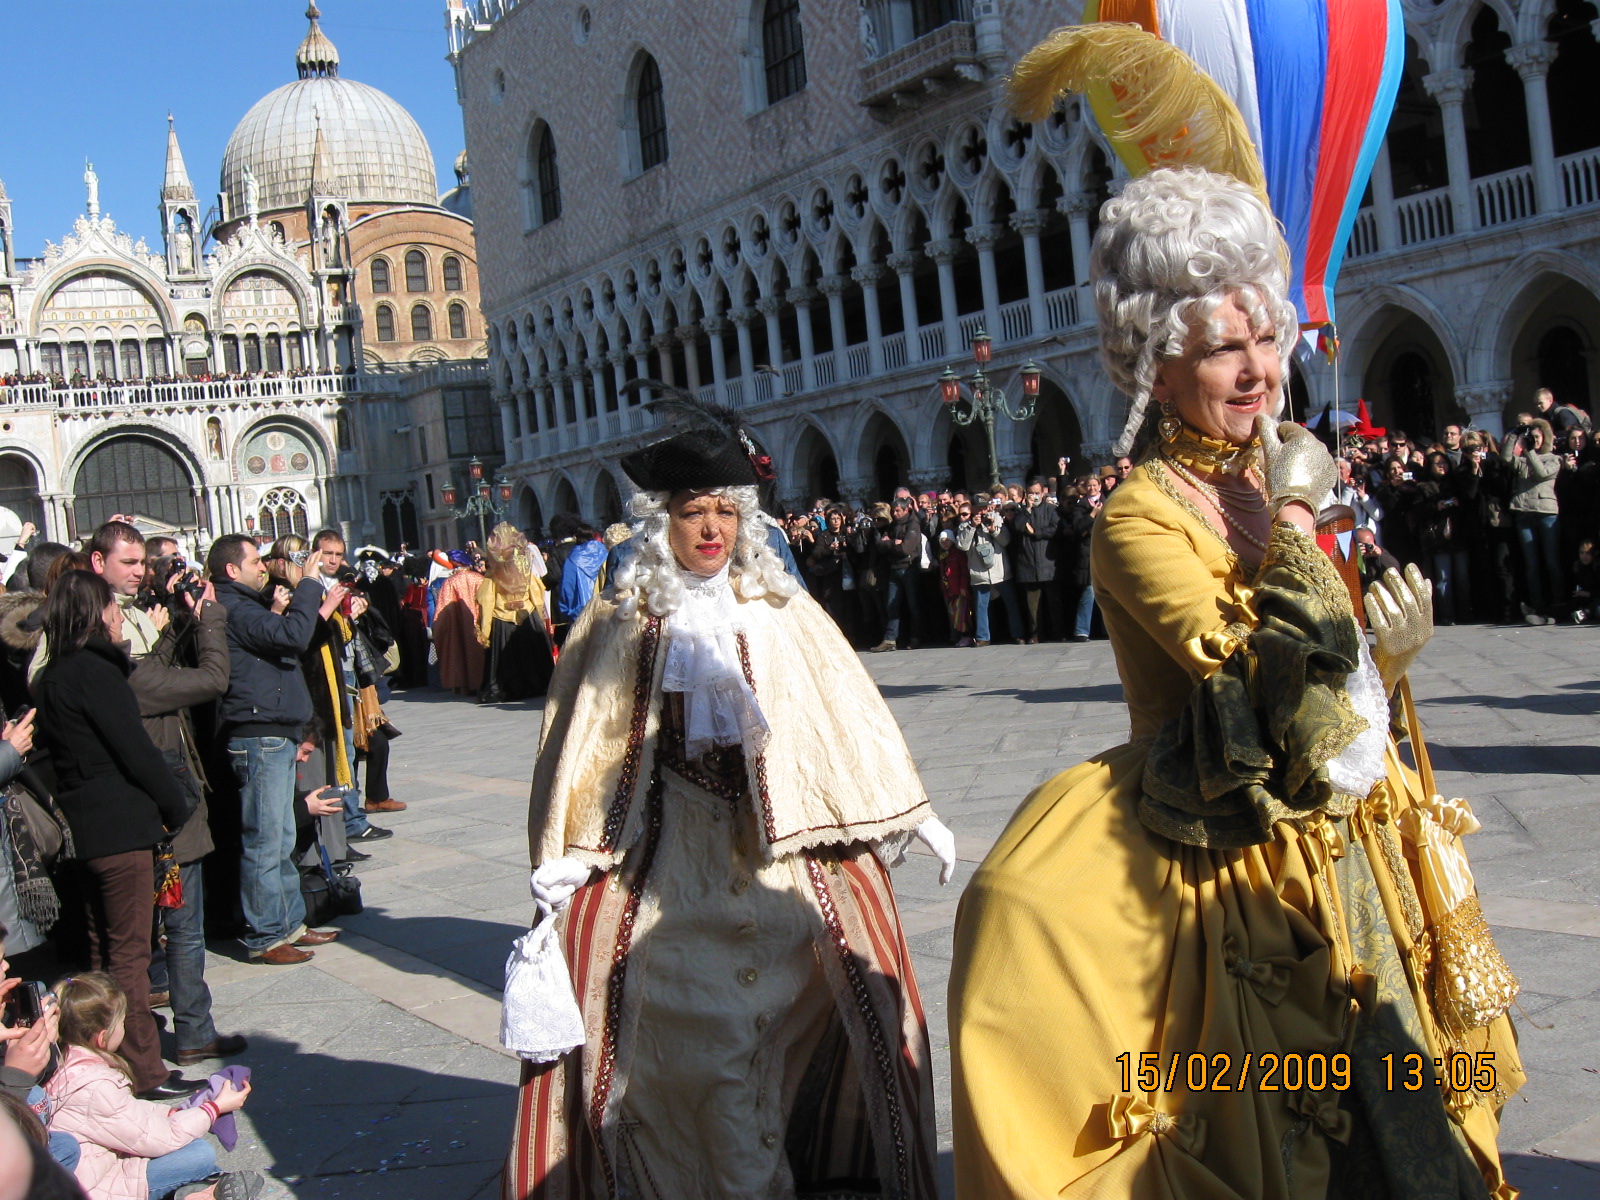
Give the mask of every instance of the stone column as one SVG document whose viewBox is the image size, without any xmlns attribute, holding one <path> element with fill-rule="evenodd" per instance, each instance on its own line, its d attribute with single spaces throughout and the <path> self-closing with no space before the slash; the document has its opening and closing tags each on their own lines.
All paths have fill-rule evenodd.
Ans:
<svg viewBox="0 0 1600 1200">
<path fill-rule="evenodd" d="M 1565 206 L 1555 157 L 1546 77 L 1557 54 L 1557 46 L 1547 40 L 1512 46 L 1506 53 L 1507 60 L 1518 73 L 1524 84 L 1529 127 L 1532 164 L 1538 213 L 1556 212 Z"/>
<path fill-rule="evenodd" d="M 526 439 L 539 430 L 535 415 L 531 411 L 532 389 L 531 384 L 519 389 L 516 394 L 517 425 L 519 437 Z"/>
<path fill-rule="evenodd" d="M 706 334 L 710 342 L 714 392 L 718 403 L 728 404 L 727 389 L 726 368 L 724 356 L 724 338 L 731 325 L 727 319 L 719 317 L 705 317 L 700 323 L 700 327 Z"/>
<path fill-rule="evenodd" d="M 508 458 L 520 458 L 520 444 L 516 427 L 512 403 L 509 397 L 499 397 L 499 404 L 503 443 Z"/>
<path fill-rule="evenodd" d="M 1386 138 L 1381 144 L 1375 160 L 1371 182 L 1379 251 L 1391 251 L 1399 248 L 1400 242 L 1397 217 L 1393 192 L 1392 174 L 1388 143 Z"/>
<path fill-rule="evenodd" d="M 1078 287 L 1089 283 L 1089 261 L 1092 243 L 1089 215 L 1095 206 L 1095 195 L 1086 191 L 1063 196 L 1057 200 L 1057 210 L 1068 216 L 1074 279 Z"/>
<path fill-rule="evenodd" d="M 629 359 L 628 350 L 618 348 L 610 352 L 606 360 L 612 368 L 613 382 L 617 397 L 617 409 L 620 413 L 627 406 L 624 389 L 627 383 L 626 366 Z"/>
<path fill-rule="evenodd" d="M 671 354 L 671 349 L 674 340 L 672 334 L 656 333 L 650 339 L 650 343 L 657 353 L 658 370 L 656 376 L 661 382 L 673 386 L 677 385 Z"/>
<path fill-rule="evenodd" d="M 1429 74 L 1423 80 L 1425 88 L 1441 107 L 1446 148 L 1454 232 L 1460 234 L 1471 231 L 1476 225 L 1473 208 L 1470 167 L 1464 119 L 1464 101 L 1473 79 L 1472 68 L 1454 68 Z"/>
<path fill-rule="evenodd" d="M 642 379 L 648 379 L 652 377 L 648 364 L 648 356 L 650 347 L 648 341 L 635 341 L 628 344 L 627 351 L 632 357 L 637 378 Z M 642 395 L 636 394 L 634 400 L 634 404 L 640 404 L 646 397 Z"/>
<path fill-rule="evenodd" d="M 875 376 L 883 374 L 885 370 L 880 313 L 877 290 L 878 281 L 886 274 L 886 268 L 882 264 L 868 263 L 851 268 L 851 277 L 862 286 L 868 336 L 869 356 L 869 374 Z"/>
<path fill-rule="evenodd" d="M 582 363 L 575 363 L 571 369 L 569 381 L 571 388 L 575 418 L 580 428 L 589 418 L 589 406 L 585 386 L 585 372 Z"/>
<path fill-rule="evenodd" d="M 604 370 L 606 365 L 603 357 L 598 356 L 587 360 L 586 365 L 589 371 L 590 381 L 593 391 L 596 412 L 597 416 L 602 415 L 609 410 L 606 406 Z"/>
<path fill-rule="evenodd" d="M 802 375 L 802 391 L 809 392 L 817 389 L 813 330 L 811 322 L 812 305 L 821 295 L 815 288 L 807 287 L 790 288 L 784 297 L 795 311 Z"/>
<path fill-rule="evenodd" d="M 998 286 L 993 250 L 994 243 L 998 235 L 998 227 L 992 225 L 973 225 L 966 230 L 965 239 L 978 250 L 985 328 L 998 345 L 1006 341 L 1002 328 L 999 309 Z"/>
<path fill-rule="evenodd" d="M 959 240 L 946 238 L 927 242 L 925 249 L 927 255 L 934 260 L 937 267 L 941 304 L 941 316 L 944 334 L 944 354 L 947 359 L 957 355 L 960 341 L 957 300 L 953 268 L 953 261 L 959 249 Z"/>
<path fill-rule="evenodd" d="M 1486 383 L 1460 386 L 1455 391 L 1456 402 L 1465 410 L 1472 425 L 1488 432 L 1499 438 L 1504 432 L 1504 412 L 1513 397 L 1513 383 L 1509 381 L 1494 381 Z"/>
<path fill-rule="evenodd" d="M 919 254 L 910 250 L 891 253 L 886 260 L 887 265 L 896 273 L 905 328 L 907 363 L 912 364 L 921 362 L 920 326 L 914 282 L 914 269 Z"/>
<path fill-rule="evenodd" d="M 686 378 L 684 386 L 692 393 L 697 393 L 702 385 L 700 375 L 697 351 L 697 344 L 699 329 L 696 324 L 686 324 L 675 327 L 672 334 L 684 348 Z"/>
<path fill-rule="evenodd" d="M 887 500 L 889 497 L 874 497 L 875 484 L 872 479 L 859 477 L 846 478 L 841 477 L 839 484 L 840 499 L 859 510 L 875 499 Z"/>
<path fill-rule="evenodd" d="M 1045 303 L 1045 284 L 1040 237 L 1047 221 L 1048 211 L 1041 209 L 1015 211 L 1010 218 L 1011 227 L 1022 236 L 1032 337 L 1041 337 L 1047 330 L 1047 315 Z"/>
<path fill-rule="evenodd" d="M 1013 454 L 998 456 L 998 473 L 1005 484 L 1018 483 L 1026 484 L 1027 480 L 1025 476 L 1028 469 L 1032 464 L 1032 454 L 1022 455 Z"/>
<path fill-rule="evenodd" d="M 764 317 L 766 334 L 768 365 L 780 371 L 784 362 L 781 341 L 780 315 L 783 303 L 782 298 L 775 296 L 764 296 L 757 299 L 756 308 Z M 776 391 L 783 389 L 775 384 Z"/>
<path fill-rule="evenodd" d="M 949 480 L 949 470 L 947 466 L 930 468 L 916 468 L 908 471 L 908 482 L 914 492 L 918 494 L 930 491 L 936 491 L 946 486 Z"/>
<path fill-rule="evenodd" d="M 850 282 L 847 276 L 834 274 L 822 278 L 818 283 L 818 289 L 827 300 L 835 366 L 835 382 L 843 381 L 847 375 L 847 344 L 842 297 Z"/>
<path fill-rule="evenodd" d="M 729 311 L 729 317 L 735 328 L 740 368 L 739 372 L 743 402 L 748 404 L 754 401 L 753 390 L 754 371 L 753 352 L 749 326 L 756 316 L 754 309 L 741 307 Z"/>
</svg>

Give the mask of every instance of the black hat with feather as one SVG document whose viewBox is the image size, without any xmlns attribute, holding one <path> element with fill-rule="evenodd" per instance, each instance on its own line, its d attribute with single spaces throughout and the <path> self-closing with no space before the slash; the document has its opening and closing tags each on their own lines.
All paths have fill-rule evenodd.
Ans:
<svg viewBox="0 0 1600 1200">
<path fill-rule="evenodd" d="M 681 432 L 621 457 L 620 464 L 628 478 L 642 490 L 670 492 L 756 485 L 773 480 L 771 463 L 742 428 L 738 415 L 728 408 L 706 403 L 687 391 L 652 380 L 634 380 L 624 386 L 624 392 L 655 391 L 656 397 L 645 406 L 658 415 L 679 421 Z"/>
</svg>

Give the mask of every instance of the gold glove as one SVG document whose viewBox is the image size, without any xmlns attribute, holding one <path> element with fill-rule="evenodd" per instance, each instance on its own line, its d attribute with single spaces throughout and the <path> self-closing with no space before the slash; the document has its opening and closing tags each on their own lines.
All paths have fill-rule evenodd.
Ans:
<svg viewBox="0 0 1600 1200">
<path fill-rule="evenodd" d="M 1387 692 L 1392 694 L 1412 662 L 1431 637 L 1433 628 L 1432 585 L 1414 563 L 1406 567 L 1404 576 L 1392 569 L 1369 587 L 1365 599 L 1365 611 L 1376 640 L 1374 660 Z"/>
<path fill-rule="evenodd" d="M 1337 470 L 1330 454 L 1309 429 L 1291 422 L 1278 424 L 1263 414 L 1256 419 L 1256 429 L 1260 442 L 1271 511 L 1275 518 L 1284 505 L 1296 501 L 1303 502 L 1314 516 L 1337 481 Z"/>
</svg>

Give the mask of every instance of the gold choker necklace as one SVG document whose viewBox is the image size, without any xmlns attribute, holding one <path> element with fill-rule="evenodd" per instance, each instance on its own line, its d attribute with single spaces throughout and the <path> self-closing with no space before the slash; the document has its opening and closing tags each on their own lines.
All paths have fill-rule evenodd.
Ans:
<svg viewBox="0 0 1600 1200">
<path fill-rule="evenodd" d="M 1186 425 L 1181 425 L 1173 440 L 1161 442 L 1160 451 L 1166 458 L 1191 470 L 1211 474 L 1222 474 L 1240 476 L 1251 467 L 1257 456 L 1259 441 L 1254 436 L 1247 444 L 1239 445 L 1203 436 Z"/>
</svg>

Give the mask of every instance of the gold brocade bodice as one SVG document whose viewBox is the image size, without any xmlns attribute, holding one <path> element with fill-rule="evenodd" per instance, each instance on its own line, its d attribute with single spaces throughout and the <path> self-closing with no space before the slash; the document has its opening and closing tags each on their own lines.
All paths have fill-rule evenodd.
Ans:
<svg viewBox="0 0 1600 1200">
<path fill-rule="evenodd" d="M 1131 738 L 1137 740 L 1153 736 L 1162 723 L 1180 713 L 1197 683 L 1220 659 L 1228 638 L 1255 623 L 1250 607 L 1251 582 L 1237 556 L 1160 474 L 1162 467 L 1141 464 L 1112 492 L 1098 518 L 1091 545 L 1091 576 L 1130 712 Z"/>
</svg>

